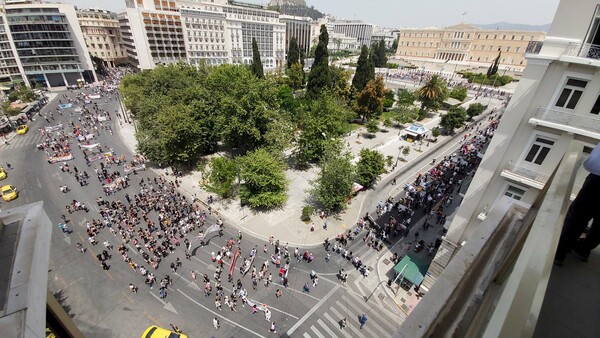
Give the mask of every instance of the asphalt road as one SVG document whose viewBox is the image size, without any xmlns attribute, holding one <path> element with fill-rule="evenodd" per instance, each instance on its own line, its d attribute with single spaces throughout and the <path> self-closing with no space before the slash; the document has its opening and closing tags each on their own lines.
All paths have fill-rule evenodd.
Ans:
<svg viewBox="0 0 600 338">
<path fill-rule="evenodd" d="M 259 284 L 257 291 L 253 291 L 249 276 L 240 278 L 249 292 L 249 299 L 258 304 L 267 304 L 277 325 L 277 334 L 268 333 L 269 325 L 262 312 L 252 315 L 249 306 L 243 307 L 239 302 L 235 313 L 227 309 L 215 310 L 214 297 L 204 298 L 201 277 L 205 272 L 211 277 L 216 267 L 211 258 L 211 252 L 219 250 L 229 238 L 234 238 L 238 230 L 226 224 L 225 236 L 211 239 L 207 246 L 196 249 L 192 260 L 186 260 L 181 247 L 168 257 L 154 273 L 159 281 L 167 273 L 175 280 L 165 300 L 158 297 L 158 287 L 149 290 L 143 283 L 144 278 L 129 267 L 115 250 L 111 251 L 110 269 L 104 272 L 95 256 L 104 249 L 102 243 L 106 238 L 117 248 L 120 240 L 104 228 L 99 236 L 99 245 L 91 246 L 87 241 L 85 222 L 100 218 L 94 198 L 104 195 L 93 170 L 97 163 L 88 168 L 74 139 L 71 143 L 75 159 L 68 164 L 88 172 L 90 178 L 88 187 L 80 187 L 71 174 L 61 172 L 58 164 L 48 164 L 44 152 L 36 149 L 36 145 L 45 139 L 37 129 L 48 125 L 65 124 L 79 116 L 70 117 L 67 110 L 62 116 L 56 113 L 50 124 L 42 117 L 36 116 L 27 135 L 18 135 L 7 145 L 0 145 L 3 166 L 7 162 L 13 166 L 3 184 L 13 184 L 21 192 L 18 199 L 1 205 L 3 209 L 42 200 L 47 213 L 54 224 L 49 271 L 49 289 L 54 293 L 86 337 L 138 337 L 150 324 L 168 328 L 171 323 L 176 325 L 191 337 L 250 337 L 254 336 L 331 337 L 339 336 L 370 337 L 375 332 L 391 336 L 399 322 L 398 309 L 393 307 L 390 302 L 374 297 L 367 303 L 364 297 L 378 281 L 375 273 L 365 279 L 354 270 L 345 286 L 338 282 L 335 275 L 339 268 L 353 269 L 350 263 L 334 255 L 330 263 L 325 262 L 325 252 L 322 246 L 312 249 L 316 257 L 312 263 L 292 261 L 287 290 L 278 284 L 277 271 L 271 263 L 270 271 L 276 284 L 269 287 Z M 96 100 L 100 109 L 112 112 L 114 136 L 104 131 L 93 140 L 113 149 L 116 154 L 131 159 L 132 155 L 118 136 L 118 120 L 114 113 L 118 108 L 117 100 Z M 124 199 L 124 193 L 137 193 L 140 179 L 157 177 L 157 172 L 150 170 L 132 176 L 130 187 L 104 199 Z M 241 252 L 246 254 L 256 245 L 260 249 L 254 265 L 258 266 L 269 257 L 260 250 L 265 243 L 245 235 L 241 245 Z M 71 214 L 65 213 L 65 206 L 74 199 L 84 203 L 91 209 L 89 213 L 81 211 Z M 316 270 L 321 282 L 308 293 L 302 292 L 303 283 L 310 281 L 309 270 Z M 72 234 L 63 234 L 57 227 L 62 214 L 66 214 Z M 363 312 L 369 315 L 369 324 L 359 333 L 356 318 Z M 378 253 L 363 246 L 363 260 L 375 260 L 379 258 Z M 44 117 L 50 111 L 56 111 L 58 100 L 66 101 L 60 96 L 41 110 Z M 184 262 L 174 275 L 168 266 L 177 256 Z M 342 331 L 336 322 L 343 316 L 348 318 L 349 326 Z M 137 264 L 144 263 L 135 250 L 130 250 L 130 256 Z M 211 322 L 214 317 L 220 318 L 221 328 L 215 331 Z M 68 185 L 72 190 L 65 195 L 59 191 L 60 185 Z M 82 243 L 87 250 L 83 255 L 76 249 L 76 242 Z M 129 291 L 128 283 L 136 284 L 140 291 L 136 294 Z M 278 300 L 275 296 L 275 289 L 284 289 L 284 296 Z M 198 282 L 193 281 L 189 273 L 196 270 Z M 226 290 L 231 290 L 231 283 L 222 283 Z M 360 241 L 354 244 L 358 250 L 361 246 Z"/>
</svg>

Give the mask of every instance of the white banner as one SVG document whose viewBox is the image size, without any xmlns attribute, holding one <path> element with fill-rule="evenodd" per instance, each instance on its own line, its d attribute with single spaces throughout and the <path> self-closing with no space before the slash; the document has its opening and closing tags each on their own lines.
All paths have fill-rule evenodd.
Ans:
<svg viewBox="0 0 600 338">
<path fill-rule="evenodd" d="M 85 145 L 81 145 L 81 148 L 90 149 L 92 149 L 100 145 L 100 143 L 95 143 L 97 144 Z"/>
</svg>

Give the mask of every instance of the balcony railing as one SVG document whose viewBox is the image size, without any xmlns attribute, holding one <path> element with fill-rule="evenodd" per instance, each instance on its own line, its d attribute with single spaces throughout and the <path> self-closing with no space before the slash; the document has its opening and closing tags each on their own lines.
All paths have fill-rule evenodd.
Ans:
<svg viewBox="0 0 600 338">
<path fill-rule="evenodd" d="M 543 46 L 543 41 L 530 41 L 527 46 L 526 49 L 525 53 L 530 54 L 539 54 L 540 51 Z"/>
<path fill-rule="evenodd" d="M 591 44 L 587 43 L 569 43 L 565 51 L 564 55 L 580 57 L 593 59 L 600 60 L 600 45 Z"/>
<path fill-rule="evenodd" d="M 527 184 L 533 187 L 540 189 L 545 185 L 549 178 L 549 176 L 545 174 L 541 173 L 535 171 L 509 162 L 506 166 L 502 172 L 502 177 L 512 178 L 516 178 L 523 183 Z"/>
<path fill-rule="evenodd" d="M 600 118 L 597 117 L 591 114 L 580 114 L 563 110 L 555 109 L 551 109 L 539 107 L 531 119 L 534 120 L 539 120 L 553 123 L 555 127 L 559 126 L 558 128 L 562 130 L 567 130 L 571 132 L 577 133 L 577 129 L 589 132 L 600 134 Z"/>
</svg>

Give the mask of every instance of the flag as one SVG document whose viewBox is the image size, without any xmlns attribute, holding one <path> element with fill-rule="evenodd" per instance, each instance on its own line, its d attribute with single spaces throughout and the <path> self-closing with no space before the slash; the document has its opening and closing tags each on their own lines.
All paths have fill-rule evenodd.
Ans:
<svg viewBox="0 0 600 338">
<path fill-rule="evenodd" d="M 229 274 L 233 276 L 233 273 L 235 268 L 235 264 L 237 259 L 239 255 L 239 247 L 236 247 L 235 253 L 234 253 L 229 270 Z"/>
</svg>

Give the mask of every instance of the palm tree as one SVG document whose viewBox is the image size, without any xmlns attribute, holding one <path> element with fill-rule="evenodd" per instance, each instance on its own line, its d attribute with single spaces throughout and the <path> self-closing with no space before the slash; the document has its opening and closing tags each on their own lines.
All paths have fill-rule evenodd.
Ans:
<svg viewBox="0 0 600 338">
<path fill-rule="evenodd" d="M 420 120 L 424 117 L 427 109 L 431 109 L 435 110 L 439 107 L 439 103 L 443 101 L 447 93 L 447 87 L 445 81 L 437 75 L 433 75 L 430 80 L 425 83 L 417 92 L 418 99 L 421 103 L 421 108 L 419 114 Z"/>
</svg>

